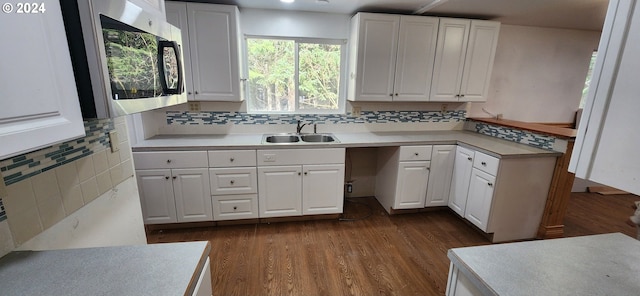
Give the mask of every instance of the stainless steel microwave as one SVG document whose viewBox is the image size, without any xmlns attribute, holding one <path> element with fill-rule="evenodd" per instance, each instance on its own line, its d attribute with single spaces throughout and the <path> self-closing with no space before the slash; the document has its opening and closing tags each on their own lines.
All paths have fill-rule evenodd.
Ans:
<svg viewBox="0 0 640 296">
<path fill-rule="evenodd" d="M 182 62 L 181 31 L 163 19 L 145 11 L 137 5 L 126 0 L 78 0 L 76 1 L 61 1 L 66 32 L 71 54 L 81 107 L 84 118 L 110 118 L 183 103 L 187 101 L 184 84 L 184 68 Z"/>
</svg>

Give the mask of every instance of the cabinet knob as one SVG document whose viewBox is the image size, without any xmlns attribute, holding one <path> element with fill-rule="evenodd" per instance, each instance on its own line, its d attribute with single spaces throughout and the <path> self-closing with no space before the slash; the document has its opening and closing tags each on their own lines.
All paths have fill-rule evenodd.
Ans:
<svg viewBox="0 0 640 296">
<path fill-rule="evenodd" d="M 199 94 L 199 92 L 197 91 L 195 91 L 195 94 Z"/>
<path fill-rule="evenodd" d="M 151 26 L 152 26 L 153 23 L 152 20 L 148 20 L 148 25 Z"/>
<path fill-rule="evenodd" d="M 173 180 L 177 179 L 177 176 L 173 176 L 172 179 L 175 179 Z"/>
<path fill-rule="evenodd" d="M 388 94 L 392 97 L 393 97 L 393 94 Z"/>
<path fill-rule="evenodd" d="M 233 162 L 234 160 L 234 158 L 232 156 L 230 159 L 230 162 Z"/>
<path fill-rule="evenodd" d="M 457 98 L 459 98 L 461 96 L 457 94 L 457 95 L 454 96 Z"/>
<path fill-rule="evenodd" d="M 169 159 L 168 158 L 167 163 L 171 163 L 171 160 Z"/>
<path fill-rule="evenodd" d="M 419 153 L 416 152 L 415 154 L 414 152 L 415 156 L 419 156 Z"/>
<path fill-rule="evenodd" d="M 486 162 L 482 161 L 484 162 L 481 162 L 481 165 L 486 166 L 487 165 Z"/>
<path fill-rule="evenodd" d="M 237 206 L 235 206 L 234 205 L 233 210 L 237 210 Z"/>
<path fill-rule="evenodd" d="M 304 175 L 308 175 L 308 172 L 304 172 Z"/>
<path fill-rule="evenodd" d="M 301 174 L 301 172 L 296 173 L 300 176 Z"/>
<path fill-rule="evenodd" d="M 473 159 L 470 157 L 468 157 L 468 160 L 471 161 Z"/>
<path fill-rule="evenodd" d="M 165 176 L 165 178 L 167 181 L 170 177 L 169 176 Z"/>
<path fill-rule="evenodd" d="M 395 93 L 395 96 L 398 96 L 398 93 Z"/>
<path fill-rule="evenodd" d="M 193 93 L 189 91 L 188 90 L 187 94 L 190 95 Z"/>
<path fill-rule="evenodd" d="M 488 186 L 491 187 L 493 186 L 493 183 L 488 183 Z"/>
<path fill-rule="evenodd" d="M 234 184 L 235 182 L 236 181 L 232 180 L 231 179 L 230 184 Z"/>
<path fill-rule="evenodd" d="M 425 169 L 429 171 L 430 169 L 430 167 L 425 167 L 427 168 Z"/>
<path fill-rule="evenodd" d="M 463 94 L 461 94 L 460 97 L 465 97 L 465 95 Z"/>
</svg>

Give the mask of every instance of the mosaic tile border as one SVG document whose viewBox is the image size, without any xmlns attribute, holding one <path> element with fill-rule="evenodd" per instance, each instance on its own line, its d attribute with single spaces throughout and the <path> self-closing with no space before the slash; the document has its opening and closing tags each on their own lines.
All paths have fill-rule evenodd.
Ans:
<svg viewBox="0 0 640 296">
<path fill-rule="evenodd" d="M 502 126 L 489 124 L 470 120 L 475 126 L 472 130 L 478 133 L 494 137 L 535 147 L 548 150 L 554 150 L 556 138 L 551 136 L 543 135 L 521 130 L 511 128 Z"/>
<path fill-rule="evenodd" d="M 110 119 L 85 121 L 84 124 L 86 135 L 85 137 L 72 140 L 35 151 L 0 161 L 0 170 L 4 177 L 4 181 L 7 186 L 36 175 L 82 158 L 107 148 L 110 144 L 108 135 L 109 131 L 114 130 L 114 122 Z"/>
<path fill-rule="evenodd" d="M 220 125 L 233 124 L 250 125 L 283 124 L 294 124 L 299 120 L 304 122 L 322 124 L 352 124 L 375 123 L 403 123 L 426 122 L 465 122 L 466 110 L 455 110 L 443 113 L 439 111 L 362 111 L 360 116 L 356 117 L 350 113 L 346 114 L 253 114 L 238 112 L 200 111 L 202 112 L 166 111 L 166 121 L 168 125 Z"/>
<path fill-rule="evenodd" d="M 3 204 L 2 199 L 0 199 L 0 222 L 1 222 L 7 219 L 6 212 L 6 211 Z"/>
</svg>

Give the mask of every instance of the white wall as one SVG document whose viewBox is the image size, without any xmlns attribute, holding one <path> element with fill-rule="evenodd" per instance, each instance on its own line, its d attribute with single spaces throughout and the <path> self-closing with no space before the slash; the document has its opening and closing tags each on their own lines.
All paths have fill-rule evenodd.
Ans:
<svg viewBox="0 0 640 296">
<path fill-rule="evenodd" d="M 482 111 L 482 107 L 495 114 L 502 113 L 504 118 L 528 122 L 572 122 L 579 104 L 592 52 L 597 48 L 601 32 L 589 31 L 503 25 L 500 33 L 487 103 L 473 103 L 470 109 L 469 117 L 489 117 Z"/>
</svg>

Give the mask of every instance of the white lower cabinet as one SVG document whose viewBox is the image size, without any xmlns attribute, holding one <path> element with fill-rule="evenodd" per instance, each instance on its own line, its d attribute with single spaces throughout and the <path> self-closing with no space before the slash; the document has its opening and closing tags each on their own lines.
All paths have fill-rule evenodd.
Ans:
<svg viewBox="0 0 640 296">
<path fill-rule="evenodd" d="M 195 168 L 193 169 L 172 169 L 150 170 L 138 170 L 136 171 L 142 206 L 144 220 L 146 224 L 153 224 L 183 222 L 188 222 L 209 221 L 213 220 L 207 168 Z"/>
<path fill-rule="evenodd" d="M 258 218 L 257 181 L 256 154 L 256 150 L 218 150 L 208 152 L 210 181 L 213 204 L 213 216 L 215 221 L 229 220 L 250 219 Z"/>
<path fill-rule="evenodd" d="M 473 163 L 474 151 L 460 146 L 456 147 L 453 173 L 450 190 L 450 194 L 448 202 L 448 206 L 455 212 L 461 216 L 464 216 L 465 208 L 466 210 L 467 197 L 469 190 L 469 185 Z"/>
<path fill-rule="evenodd" d="M 183 222 L 213 221 L 211 194 L 208 168 L 199 166 L 207 163 L 207 156 L 205 151 L 190 151 L 186 152 L 135 152 L 133 155 L 145 224 L 157 224 Z"/>
<path fill-rule="evenodd" d="M 448 207 L 489 235 L 492 242 L 500 242 L 535 238 L 542 216 L 555 165 L 556 158 L 544 156 L 540 157 L 531 157 L 523 156 L 499 159 L 481 152 L 459 146 L 456 149 L 456 155 Z"/>
<path fill-rule="evenodd" d="M 432 145 L 425 145 L 421 146 L 384 147 L 378 150 L 378 167 L 376 177 L 376 182 L 375 197 L 389 214 L 393 210 L 402 209 L 408 209 L 423 208 L 425 204 L 427 189 L 431 167 L 430 162 L 432 151 Z"/>
<path fill-rule="evenodd" d="M 487 225 L 491 208 L 493 195 L 494 191 L 495 177 L 478 169 L 474 168 L 471 175 L 469 189 L 464 217 L 479 228 L 485 231 L 487 230 Z"/>
<path fill-rule="evenodd" d="M 425 207 L 446 206 L 448 205 L 450 191 L 452 180 L 455 156 L 456 149 L 456 145 L 434 145 L 433 147 L 430 166 L 431 166 L 427 188 Z"/>
<path fill-rule="evenodd" d="M 345 148 L 326 148 L 324 149 L 296 149 L 258 150 L 258 194 L 260 218 L 343 213 L 343 193 Z"/>
<path fill-rule="evenodd" d="M 211 259 L 207 258 L 204 266 L 201 272 L 194 291 L 192 296 L 212 296 L 213 294 L 212 290 L 211 275 L 210 260 Z"/>
</svg>

